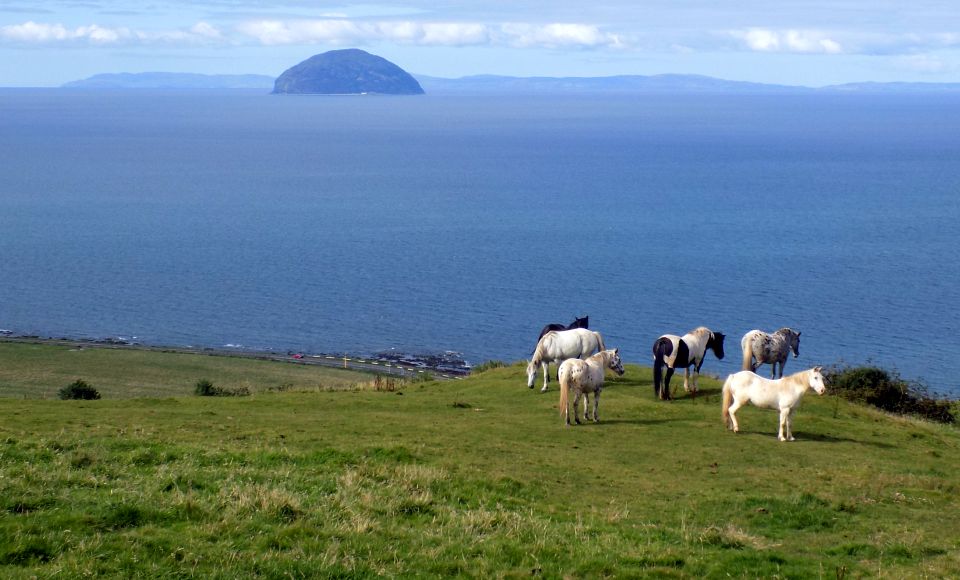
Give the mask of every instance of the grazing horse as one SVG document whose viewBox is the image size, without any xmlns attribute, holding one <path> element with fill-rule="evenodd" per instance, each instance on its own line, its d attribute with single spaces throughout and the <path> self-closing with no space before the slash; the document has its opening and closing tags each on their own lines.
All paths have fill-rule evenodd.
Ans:
<svg viewBox="0 0 960 580">
<path fill-rule="evenodd" d="M 771 378 L 777 378 L 777 364 L 779 363 L 779 378 L 783 377 L 785 363 L 791 349 L 796 359 L 799 355 L 800 332 L 787 327 L 783 327 L 770 335 L 760 330 L 752 330 L 745 334 L 741 342 L 743 353 L 743 363 L 742 370 L 756 371 L 759 366 L 765 363 L 771 363 Z"/>
<path fill-rule="evenodd" d="M 558 364 L 569 358 L 585 358 L 600 350 L 605 350 L 603 339 L 599 333 L 585 329 L 570 329 L 572 330 L 554 331 L 548 332 L 537 344 L 530 362 L 527 367 L 528 381 L 528 387 L 533 389 L 538 366 L 543 368 L 544 382 L 541 392 L 545 392 L 548 387 L 548 366 L 551 362 Z"/>
<path fill-rule="evenodd" d="M 565 416 L 566 424 L 570 426 L 569 407 L 569 390 L 574 390 L 576 394 L 573 402 L 574 414 L 574 419 L 577 424 L 581 423 L 578 413 L 578 407 L 581 396 L 584 400 L 584 414 L 585 420 L 591 420 L 588 395 L 593 394 L 593 409 L 592 418 L 593 422 L 599 422 L 598 409 L 598 404 L 607 368 L 611 369 L 622 376 L 624 372 L 618 349 L 612 350 L 602 350 L 584 360 L 576 359 L 567 359 L 561 364 L 558 372 L 560 387 L 560 398 L 559 407 L 561 414 Z"/>
<path fill-rule="evenodd" d="M 541 331 L 538 337 L 538 341 L 548 332 L 553 331 L 572 330 L 570 329 L 581 328 L 585 329 L 589 328 L 589 316 L 575 318 L 570 324 L 565 326 L 559 323 L 552 323 L 545 326 Z"/>
<path fill-rule="evenodd" d="M 722 417 L 725 425 L 736 433 L 740 430 L 735 414 L 738 409 L 749 402 L 758 407 L 779 410 L 780 415 L 778 439 L 782 441 L 793 441 L 792 428 L 792 417 L 803 395 L 809 387 L 813 389 L 821 396 L 825 390 L 822 367 L 815 368 L 799 372 L 780 379 L 768 379 L 746 370 L 729 375 L 724 384 L 722 391 Z"/>
<path fill-rule="evenodd" d="M 681 337 L 674 335 L 664 335 L 657 339 L 653 346 L 654 368 L 654 393 L 662 400 L 670 400 L 670 379 L 677 368 L 684 368 L 684 388 L 687 393 L 691 391 L 689 384 L 690 367 L 694 366 L 693 393 L 698 392 L 698 377 L 707 350 L 711 348 L 718 359 L 724 359 L 724 334 L 712 331 L 705 327 L 699 327 Z M 664 378 L 663 371 L 666 366 L 666 373 Z"/>
</svg>

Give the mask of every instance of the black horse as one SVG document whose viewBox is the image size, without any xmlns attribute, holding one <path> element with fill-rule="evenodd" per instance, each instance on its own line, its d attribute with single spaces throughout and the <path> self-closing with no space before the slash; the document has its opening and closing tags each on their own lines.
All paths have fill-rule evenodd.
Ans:
<svg viewBox="0 0 960 580">
<path fill-rule="evenodd" d="M 708 349 L 713 350 L 715 356 L 722 361 L 724 357 L 724 334 L 710 331 L 707 327 L 700 327 L 681 337 L 674 335 L 663 335 L 653 344 L 654 370 L 654 395 L 663 400 L 670 400 L 670 380 L 676 369 L 684 368 L 684 390 L 690 393 L 689 380 L 689 367 L 694 366 L 693 392 L 694 396 L 698 390 L 697 380 Z M 663 371 L 666 366 L 665 377 Z"/>
<path fill-rule="evenodd" d="M 545 334 L 552 331 L 556 331 L 569 330 L 577 328 L 582 328 L 586 329 L 589 328 L 588 324 L 589 320 L 589 316 L 577 317 L 571 324 L 565 326 L 559 323 L 554 323 L 546 325 L 542 330 L 537 340 L 542 339 Z"/>
</svg>

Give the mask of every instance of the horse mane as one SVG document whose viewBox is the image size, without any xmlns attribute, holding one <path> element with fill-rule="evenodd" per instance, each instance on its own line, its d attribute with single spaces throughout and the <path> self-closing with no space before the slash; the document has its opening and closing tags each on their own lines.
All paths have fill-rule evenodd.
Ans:
<svg viewBox="0 0 960 580">
<path fill-rule="evenodd" d="M 695 329 L 690 331 L 689 334 L 696 335 L 702 338 L 706 335 L 710 335 L 712 337 L 714 333 L 708 328 L 704 326 L 700 326 Z"/>
<path fill-rule="evenodd" d="M 538 342 L 536 346 L 531 359 L 531 363 L 539 365 L 543 359 L 544 343 L 548 336 L 555 333 L 555 331 L 550 331 L 545 334 Z"/>
<path fill-rule="evenodd" d="M 804 389 L 810 388 L 810 376 L 819 369 L 816 367 L 813 368 L 805 369 L 782 378 L 783 382 L 788 382 L 796 384 Z"/>
</svg>

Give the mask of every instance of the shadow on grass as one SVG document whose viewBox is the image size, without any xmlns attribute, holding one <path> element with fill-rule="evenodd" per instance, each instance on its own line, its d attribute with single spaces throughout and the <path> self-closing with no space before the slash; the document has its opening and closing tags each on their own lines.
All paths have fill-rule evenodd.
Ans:
<svg viewBox="0 0 960 580">
<path fill-rule="evenodd" d="M 805 442 L 848 443 L 852 443 L 886 449 L 896 448 L 896 446 L 888 443 L 873 441 L 867 441 L 845 437 L 819 433 L 799 432 L 794 432 L 795 441 L 788 442 L 792 444 L 801 444 Z M 778 443 L 777 431 L 749 430 L 741 428 L 738 434 L 731 434 L 738 437 L 751 436 L 766 438 L 770 438 Z"/>
<path fill-rule="evenodd" d="M 584 422 L 584 425 L 591 424 L 600 427 L 604 425 L 626 424 L 637 425 L 655 425 L 680 421 L 683 419 L 675 418 L 640 419 L 608 419 L 601 417 L 600 423 Z"/>
</svg>

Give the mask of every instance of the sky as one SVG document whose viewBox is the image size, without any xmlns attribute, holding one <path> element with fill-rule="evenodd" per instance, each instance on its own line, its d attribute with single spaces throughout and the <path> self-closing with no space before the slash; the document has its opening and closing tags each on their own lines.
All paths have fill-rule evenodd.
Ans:
<svg viewBox="0 0 960 580">
<path fill-rule="evenodd" d="M 392 61 L 411 73 L 451 78 L 479 74 L 522 76 L 583 76 L 697 74 L 732 80 L 811 86 L 870 81 L 960 82 L 960 2 L 954 0 L 747 0 L 424 0 L 327 2 L 295 0 L 0 0 L 0 86 L 53 86 L 101 73 L 172 72 L 279 75 L 287 68 L 315 54 L 338 48 L 361 48 Z"/>
</svg>

